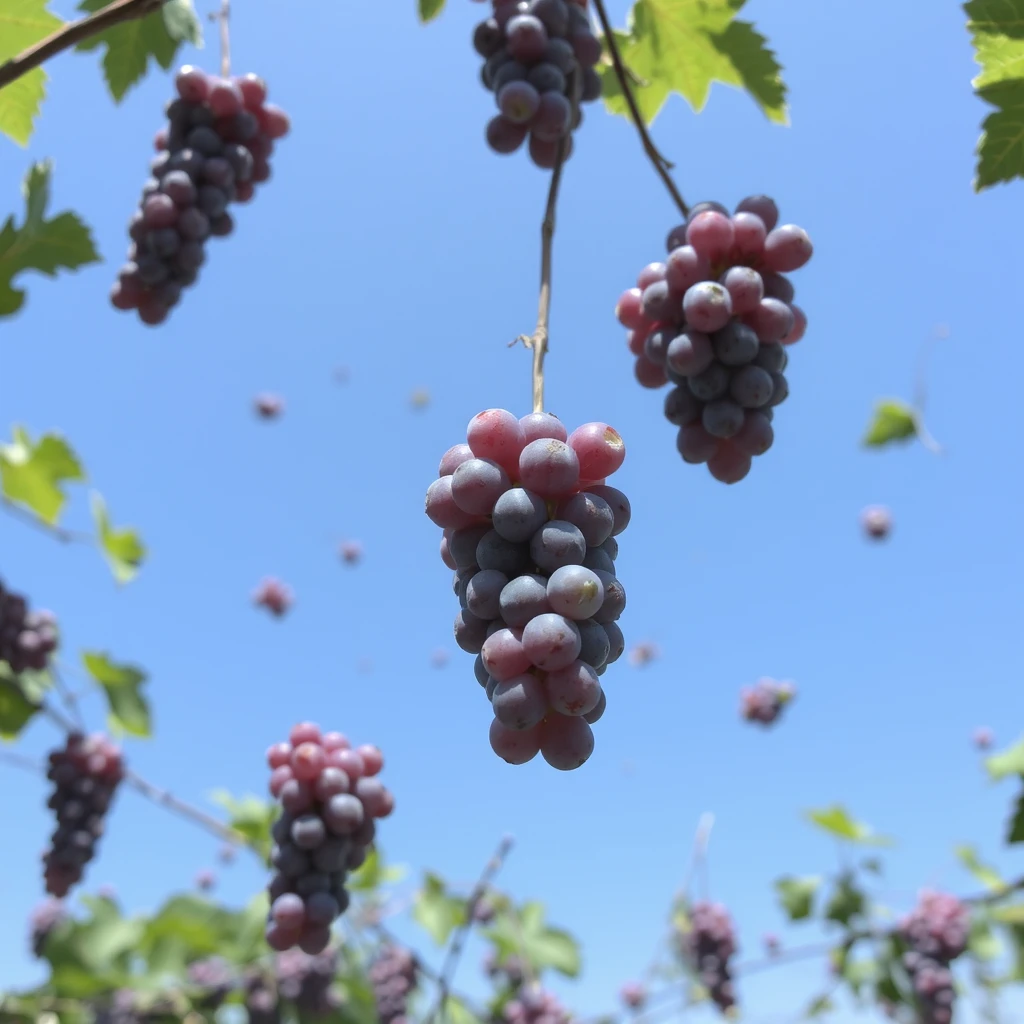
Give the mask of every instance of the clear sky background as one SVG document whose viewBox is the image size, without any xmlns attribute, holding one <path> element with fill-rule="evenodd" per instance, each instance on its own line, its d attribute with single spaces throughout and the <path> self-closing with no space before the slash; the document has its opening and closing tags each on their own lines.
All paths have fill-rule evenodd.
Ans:
<svg viewBox="0 0 1024 1024">
<path fill-rule="evenodd" d="M 959 5 L 878 0 L 752 0 L 746 11 L 779 54 L 792 95 L 792 128 L 771 126 L 745 94 L 717 85 L 700 117 L 674 96 L 654 126 L 690 201 L 767 192 L 813 236 L 817 254 L 795 281 L 811 327 L 790 358 L 791 396 L 775 417 L 776 445 L 731 489 L 679 461 L 659 394 L 639 388 L 612 307 L 644 263 L 658 258 L 677 216 L 626 122 L 591 108 L 565 173 L 556 244 L 548 403 L 569 424 L 605 419 L 623 433 L 629 455 L 615 481 L 634 504 L 618 564 L 630 601 L 621 623 L 629 643 L 656 642 L 662 657 L 641 670 L 622 660 L 605 675 L 609 704 L 591 761 L 574 773 L 501 763 L 487 746 L 488 706 L 450 632 L 457 604 L 421 502 L 441 455 L 484 407 L 530 411 L 529 355 L 507 342 L 534 326 L 545 177 L 521 155 L 499 159 L 482 141 L 491 107 L 468 36 L 483 7 L 453 0 L 439 22 L 421 29 L 410 4 L 309 4 L 285 18 L 268 1 L 240 0 L 232 22 L 236 70 L 260 72 L 294 123 L 255 202 L 239 210 L 236 237 L 212 243 L 200 284 L 155 332 L 106 302 L 171 82 L 156 73 L 114 108 L 92 55 L 64 55 L 51 63 L 50 97 L 28 154 L 7 143 L 0 169 L 4 208 L 20 209 L 18 185 L 32 158 L 55 158 L 54 211 L 73 208 L 89 220 L 106 263 L 56 282 L 33 276 L 26 309 L 2 327 L 1 420 L 66 432 L 118 520 L 141 528 L 152 555 L 137 583 L 118 590 L 93 549 L 61 546 L 8 517 L 0 518 L 3 578 L 61 616 L 67 659 L 86 646 L 147 668 L 157 736 L 128 750 L 137 771 L 200 804 L 214 788 L 263 793 L 265 748 L 305 717 L 382 747 L 398 808 L 378 833 L 388 859 L 409 865 L 408 895 L 425 866 L 468 886 L 505 831 L 518 839 L 500 883 L 548 905 L 550 918 L 582 939 L 584 976 L 554 988 L 584 1014 L 614 1008 L 619 984 L 642 973 L 659 938 L 703 811 L 717 815 L 710 847 L 710 892 L 735 912 L 745 958 L 757 958 L 765 930 L 798 944 L 816 933 L 783 929 L 770 884 L 778 875 L 836 871 L 835 845 L 801 820 L 802 811 L 837 801 L 898 841 L 875 895 L 905 911 L 923 884 L 976 892 L 951 850 L 966 840 L 1009 873 L 1023 864 L 1000 844 L 1012 789 L 988 784 L 969 741 L 973 726 L 990 724 L 1003 744 L 1019 735 L 1024 708 L 1019 635 L 1022 595 L 1020 401 L 1024 367 L 1019 326 L 1023 184 L 972 194 L 973 151 L 985 109 L 969 88 L 974 67 Z M 113 882 L 127 908 L 148 910 L 214 860 L 216 841 L 123 791 L 85 889 Z M 30 984 L 42 975 L 26 954 L 23 921 L 42 894 L 38 859 L 51 827 L 43 782 L 0 764 L 0 986 Z M 930 429 L 949 451 L 940 459 L 918 445 L 878 454 L 858 447 L 876 398 L 911 395 L 918 351 L 939 323 L 950 328 L 928 369 Z M 740 987 L 750 1020 L 789 1021 L 827 982 L 821 961 L 758 974 Z M 766 734 L 737 720 L 738 690 L 763 675 L 795 680 L 800 695 L 780 727 Z M 298 604 L 283 622 L 251 607 L 250 591 L 269 573 L 294 586 Z M 857 517 L 867 503 L 889 504 L 896 524 L 890 542 L 872 546 L 861 536 Z M 218 895 L 242 903 L 265 882 L 255 865 L 222 870 Z M 288 403 L 279 423 L 256 422 L 250 400 L 266 388 Z M 335 546 L 349 537 L 366 545 L 362 565 L 345 568 Z M 24 738 L 27 752 L 44 752 L 57 736 L 41 721 Z M 478 950 L 470 950 L 457 985 L 481 992 Z M 408 397 L 423 387 L 432 403 L 415 412 Z M 447 668 L 430 667 L 436 647 L 452 651 Z M 83 497 L 70 522 L 88 525 Z"/>
</svg>

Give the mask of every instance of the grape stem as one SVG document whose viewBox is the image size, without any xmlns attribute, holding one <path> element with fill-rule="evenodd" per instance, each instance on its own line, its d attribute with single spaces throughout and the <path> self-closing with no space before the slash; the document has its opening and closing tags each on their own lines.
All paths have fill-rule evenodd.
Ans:
<svg viewBox="0 0 1024 1024">
<path fill-rule="evenodd" d="M 219 10 L 210 15 L 210 20 L 218 22 L 221 54 L 220 69 L 221 77 L 226 78 L 230 77 L 231 65 L 230 25 L 231 8 L 230 0 L 221 0 Z"/>
<path fill-rule="evenodd" d="M 114 0 L 114 2 L 87 17 L 65 24 L 47 37 L 0 65 L 0 89 L 10 84 L 28 72 L 38 67 L 56 55 L 120 23 L 142 18 L 162 7 L 166 0 Z"/>
<path fill-rule="evenodd" d="M 670 172 L 674 165 L 657 149 L 650 136 L 636 100 L 631 80 L 635 77 L 626 67 L 622 59 L 614 29 L 610 22 L 603 0 L 594 0 L 594 7 L 597 13 L 612 62 L 613 68 L 641 141 L 644 151 L 684 218 L 689 217 L 689 208 L 672 178 Z"/>
<path fill-rule="evenodd" d="M 432 1024 L 439 1017 L 443 1020 L 455 973 L 462 955 L 469 932 L 473 924 L 477 906 L 485 895 L 514 845 L 514 836 L 505 835 L 488 861 L 467 901 L 465 918 L 453 934 L 444 959 L 438 980 L 438 994 L 436 1003 L 426 1019 L 426 1024 Z"/>
<path fill-rule="evenodd" d="M 924 413 L 928 395 L 927 376 L 928 365 L 935 343 L 948 339 L 948 330 L 940 327 L 923 344 L 919 352 L 915 380 L 913 411 L 914 423 L 918 438 L 926 449 L 936 455 L 945 454 L 945 450 L 935 439 L 927 429 L 924 419 Z"/>
<path fill-rule="evenodd" d="M 70 530 L 44 521 L 31 511 L 23 508 L 6 497 L 0 497 L 0 507 L 10 515 L 43 532 L 62 543 L 82 543 L 91 545 L 95 543 L 94 538 L 88 533 Z"/>
</svg>

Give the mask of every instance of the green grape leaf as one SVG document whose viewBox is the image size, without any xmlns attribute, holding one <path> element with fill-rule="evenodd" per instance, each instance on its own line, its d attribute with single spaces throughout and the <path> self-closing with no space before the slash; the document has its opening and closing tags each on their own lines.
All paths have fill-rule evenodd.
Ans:
<svg viewBox="0 0 1024 1024">
<path fill-rule="evenodd" d="M 387 865 L 381 847 L 375 844 L 370 850 L 363 864 L 349 875 L 346 885 L 349 891 L 362 892 L 372 892 L 384 885 L 393 884 L 403 879 L 408 871 L 401 865 Z"/>
<path fill-rule="evenodd" d="M 202 46 L 202 29 L 190 0 L 168 0 L 161 8 L 141 18 L 122 22 L 78 44 L 78 50 L 91 51 L 102 45 L 107 49 L 101 62 L 109 91 L 116 102 L 120 102 L 131 87 L 146 75 L 151 58 L 164 70 L 170 70 L 182 42 L 190 42 L 197 46 Z M 111 0 L 83 0 L 78 9 L 86 13 L 93 13 L 108 6 Z"/>
<path fill-rule="evenodd" d="M 821 884 L 821 878 L 814 876 L 799 878 L 784 876 L 775 881 L 774 886 L 778 894 L 780 903 L 791 921 L 803 920 L 813 915 L 814 898 Z"/>
<path fill-rule="evenodd" d="M 445 0 L 417 0 L 419 21 L 423 24 L 426 24 L 438 17 L 443 10 L 445 5 Z"/>
<path fill-rule="evenodd" d="M 148 920 L 137 942 L 137 953 L 146 958 L 167 959 L 167 946 L 179 946 L 183 951 L 187 962 L 220 953 L 223 946 L 232 940 L 239 926 L 240 915 L 199 896 L 189 894 L 173 896 Z"/>
<path fill-rule="evenodd" d="M 826 808 L 805 812 L 805 818 L 825 831 L 843 840 L 864 845 L 885 846 L 892 845 L 892 840 L 888 837 L 875 833 L 872 828 L 864 823 L 854 820 L 841 805 L 836 804 Z"/>
<path fill-rule="evenodd" d="M 1016 903 L 991 908 L 988 912 L 990 918 L 994 921 L 1005 924 L 1018 925 L 1024 925 L 1024 903 Z"/>
<path fill-rule="evenodd" d="M 272 843 L 271 828 L 277 816 L 277 805 L 254 796 L 247 795 L 239 799 L 234 798 L 228 791 L 219 790 L 210 794 L 210 799 L 224 809 L 228 815 L 230 828 L 246 839 L 252 847 L 258 851 L 268 865 Z"/>
<path fill-rule="evenodd" d="M 450 995 L 446 1002 L 442 1019 L 442 1024 L 477 1024 L 478 1019 L 465 1003 L 457 997 Z"/>
<path fill-rule="evenodd" d="M 629 14 L 626 32 L 616 32 L 620 53 L 632 75 L 631 88 L 646 124 L 653 121 L 672 92 L 680 93 L 697 113 L 705 107 L 713 81 L 745 89 L 771 121 L 787 125 L 786 87 L 781 78 L 781 67 L 764 39 L 749 22 L 734 19 L 747 0 L 636 0 Z M 598 69 L 602 76 L 605 104 L 612 113 L 629 116 L 628 106 L 611 63 L 606 61 Z"/>
<path fill-rule="evenodd" d="M 836 1008 L 834 1003 L 828 994 L 823 994 L 814 998 L 804 1011 L 803 1016 L 807 1019 L 813 1019 L 834 1012 Z"/>
<path fill-rule="evenodd" d="M 16 739 L 20 732 L 39 710 L 38 705 L 30 699 L 20 681 L 10 670 L 5 662 L 0 661 L 0 738 L 7 740 Z"/>
<path fill-rule="evenodd" d="M 854 918 L 863 914 L 866 906 L 866 901 L 863 892 L 858 888 L 852 875 L 844 874 L 838 879 L 824 909 L 825 918 L 845 926 L 849 924 Z"/>
<path fill-rule="evenodd" d="M 413 919 L 425 929 L 437 945 L 442 946 L 447 942 L 452 932 L 466 921 L 467 901 L 448 893 L 444 880 L 434 872 L 426 871 L 422 887 L 416 892 L 412 913 Z"/>
<path fill-rule="evenodd" d="M 46 10 L 47 0 L 6 0 L 0 7 L 0 66 L 27 48 L 39 42 L 61 27 L 63 21 Z M 22 147 L 26 146 L 34 130 L 34 120 L 45 97 L 47 76 L 44 70 L 40 67 L 32 70 L 0 89 L 0 131 Z"/>
<path fill-rule="evenodd" d="M 1002 943 L 993 931 L 990 922 L 976 914 L 972 916 L 968 940 L 968 949 L 973 956 L 982 961 L 994 961 L 1001 955 L 1003 950 Z"/>
<path fill-rule="evenodd" d="M 1007 844 L 1024 843 L 1024 787 L 1018 796 L 1008 824 L 1006 840 Z M 1021 781 L 1024 782 L 1024 776 Z"/>
<path fill-rule="evenodd" d="M 982 134 L 977 147 L 977 163 L 974 187 L 977 192 L 997 183 L 1024 176 L 1024 33 L 1020 30 L 1024 20 L 1024 0 L 970 0 L 963 5 L 968 18 L 967 26 L 980 70 L 972 83 L 979 98 L 997 109 L 984 120 Z"/>
<path fill-rule="evenodd" d="M 1005 887 L 1005 882 L 997 871 L 981 862 L 974 847 L 967 845 L 959 845 L 954 850 L 954 854 L 966 870 L 970 872 L 977 881 L 990 891 L 998 891 Z"/>
<path fill-rule="evenodd" d="M 100 548 L 118 582 L 123 584 L 133 580 L 146 556 L 146 548 L 137 531 L 132 528 L 115 528 L 111 525 L 105 501 L 98 492 L 92 492 L 91 497 L 91 508 L 96 528 Z"/>
<path fill-rule="evenodd" d="M 883 399 L 876 404 L 874 414 L 862 442 L 865 447 L 881 447 L 893 442 L 913 439 L 918 434 L 917 417 L 912 407 L 898 399 Z"/>
<path fill-rule="evenodd" d="M 147 679 L 146 673 L 137 667 L 112 661 L 105 652 L 82 652 L 82 660 L 85 668 L 95 682 L 104 690 L 108 705 L 108 722 L 112 731 L 129 734 L 141 738 L 149 738 L 152 733 L 150 712 L 148 702 L 142 692 L 142 687 Z"/>
<path fill-rule="evenodd" d="M 492 924 L 484 933 L 497 947 L 503 958 L 511 954 L 525 957 L 536 975 L 549 967 L 568 977 L 577 977 L 582 966 L 578 943 L 567 931 L 546 926 L 544 904 L 532 901 L 523 905 L 518 911 L 513 907 L 504 908 L 498 912 Z"/>
<path fill-rule="evenodd" d="M 68 211 L 46 220 L 46 208 L 49 202 L 53 162 L 48 160 L 32 164 L 23 181 L 22 191 L 25 201 L 25 218 L 20 227 L 16 227 L 14 215 L 9 216 L 0 230 L 0 317 L 12 315 L 20 310 L 25 300 L 25 292 L 11 285 L 15 276 L 27 270 L 35 270 L 54 278 L 60 268 L 73 270 L 100 260 L 89 229 L 75 213 Z M 0 92 L 0 117 L 3 109 L 3 99 L 7 93 L 5 89 Z"/>
<path fill-rule="evenodd" d="M 1012 746 L 985 759 L 985 767 L 992 781 L 998 781 L 1010 775 L 1024 775 L 1024 736 Z"/>
<path fill-rule="evenodd" d="M 23 427 L 15 426 L 12 443 L 0 445 L 0 490 L 4 499 L 27 508 L 46 524 L 55 525 L 68 498 L 61 488 L 61 484 L 68 481 L 81 481 L 85 479 L 85 473 L 76 455 L 64 439 L 56 434 L 46 434 L 35 444 Z"/>
<path fill-rule="evenodd" d="M 64 998 L 88 998 L 129 984 L 131 963 L 145 926 L 141 919 L 125 919 L 113 900 L 83 897 L 82 902 L 91 913 L 87 918 L 68 918 L 58 926 L 50 936 L 44 953 L 51 966 L 50 986 Z"/>
</svg>

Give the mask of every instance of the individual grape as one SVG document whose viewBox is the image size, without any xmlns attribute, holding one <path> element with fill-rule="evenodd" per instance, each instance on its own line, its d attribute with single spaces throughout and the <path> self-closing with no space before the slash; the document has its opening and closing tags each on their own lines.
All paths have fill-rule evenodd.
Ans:
<svg viewBox="0 0 1024 1024">
<path fill-rule="evenodd" d="M 527 65 L 543 59 L 548 39 L 548 35 L 543 22 L 538 18 L 531 15 L 516 15 L 505 25 L 506 45 L 511 56 Z"/>
<path fill-rule="evenodd" d="M 711 337 L 715 358 L 726 366 L 741 366 L 752 361 L 757 356 L 759 343 L 757 333 L 745 324 L 731 319 L 722 329 L 714 333 Z"/>
<path fill-rule="evenodd" d="M 659 388 L 667 382 L 668 378 L 664 368 L 641 355 L 636 361 L 634 371 L 637 380 L 642 386 L 653 389 Z"/>
<path fill-rule="evenodd" d="M 620 489 L 607 485 L 601 484 L 588 487 L 588 492 L 593 494 L 605 500 L 612 510 L 614 518 L 614 524 L 611 536 L 616 536 L 622 533 L 628 526 L 631 518 L 631 507 L 627 497 Z"/>
<path fill-rule="evenodd" d="M 556 64 L 542 60 L 528 71 L 527 80 L 540 94 L 549 94 L 556 97 L 568 106 L 568 101 L 564 95 L 567 83 L 566 77 Z M 571 105 L 569 111 L 571 115 Z"/>
<path fill-rule="evenodd" d="M 559 140 L 550 140 L 542 138 L 535 134 L 531 134 L 528 144 L 528 150 L 531 158 L 535 165 L 543 169 L 553 169 L 559 158 L 559 152 L 563 147 L 562 161 L 568 160 L 573 150 L 573 140 L 571 135 Z"/>
<path fill-rule="evenodd" d="M 559 614 L 548 612 L 535 617 L 524 627 L 522 637 L 523 648 L 533 665 L 545 671 L 552 671 L 570 664 L 578 657 L 581 646 L 580 631 L 573 621 Z"/>
<path fill-rule="evenodd" d="M 543 91 L 540 96 L 537 109 L 529 123 L 529 130 L 536 137 L 545 141 L 557 141 L 564 137 L 571 127 L 572 107 L 568 99 L 558 91 Z M 536 84 L 531 75 L 531 84 Z M 547 67 L 553 67 L 553 65 L 543 65 Z"/>
<path fill-rule="evenodd" d="M 477 521 L 475 516 L 462 510 L 455 502 L 452 488 L 453 476 L 443 476 L 434 481 L 428 489 L 425 502 L 425 511 L 429 518 L 438 526 L 457 529 L 472 525 Z"/>
<path fill-rule="evenodd" d="M 448 550 L 458 570 L 477 569 L 476 556 L 477 548 L 482 538 L 491 531 L 487 523 L 479 523 L 474 525 L 453 530 L 448 539 Z"/>
<path fill-rule="evenodd" d="M 705 430 L 711 435 L 718 438 L 730 438 L 737 434 L 743 425 L 744 419 L 743 407 L 727 399 L 718 399 L 707 404 L 704 408 L 702 414 L 702 424 Z"/>
<path fill-rule="evenodd" d="M 556 439 L 538 439 L 523 447 L 519 456 L 518 475 L 523 487 L 530 489 L 543 498 L 556 498 L 571 493 L 576 487 L 580 478 L 580 464 L 574 449 L 567 444 Z"/>
<path fill-rule="evenodd" d="M 732 438 L 733 445 L 742 452 L 751 456 L 759 456 L 768 451 L 772 445 L 774 438 L 774 433 L 771 423 L 765 415 L 759 410 L 749 409 L 745 412 L 743 426 Z"/>
<path fill-rule="evenodd" d="M 582 563 L 583 567 L 595 572 L 600 571 L 614 572 L 614 562 L 610 555 L 602 547 L 589 547 L 584 558 Z"/>
<path fill-rule="evenodd" d="M 760 344 L 754 364 L 770 372 L 780 372 L 786 367 L 787 359 L 784 347 L 779 343 Z"/>
<path fill-rule="evenodd" d="M 479 618 L 466 610 L 462 610 L 456 617 L 454 625 L 454 637 L 459 647 L 468 653 L 476 654 L 481 652 L 486 635 L 487 621 Z"/>
<path fill-rule="evenodd" d="M 727 290 L 721 285 L 712 281 L 704 281 L 689 288 L 683 298 L 683 309 L 688 325 L 694 329 L 707 333 L 712 333 L 724 327 L 732 315 L 731 299 Z"/>
<path fill-rule="evenodd" d="M 489 459 L 499 464 L 512 476 L 516 476 L 519 466 L 520 454 L 523 450 L 525 442 L 518 419 L 504 409 L 489 409 L 473 417 L 467 429 L 467 442 L 475 457 L 481 459 Z"/>
<path fill-rule="evenodd" d="M 460 465 L 474 458 L 472 451 L 466 443 L 453 446 L 444 454 L 439 465 L 437 477 L 451 476 Z"/>
<path fill-rule="evenodd" d="M 602 624 L 617 620 L 620 616 L 625 607 L 626 601 L 625 591 L 621 583 L 612 573 L 600 570 L 594 571 L 603 586 L 604 592 L 604 598 L 599 610 L 594 613 L 593 617 L 595 622 Z"/>
<path fill-rule="evenodd" d="M 677 436 L 677 448 L 683 460 L 690 464 L 706 463 L 718 449 L 718 439 L 708 433 L 701 422 L 695 422 L 681 427 Z"/>
<path fill-rule="evenodd" d="M 775 723 L 785 707 L 795 696 L 795 688 L 791 683 L 785 682 L 780 683 L 771 678 L 763 678 L 753 687 L 744 687 L 741 691 L 741 716 L 745 721 L 759 724 L 767 727 Z"/>
<path fill-rule="evenodd" d="M 787 334 L 781 339 L 781 343 L 787 345 L 792 344 L 802 339 L 805 333 L 807 325 L 807 319 L 806 315 L 800 307 L 795 305 L 790 306 L 793 316 L 793 325 Z"/>
<path fill-rule="evenodd" d="M 730 258 L 737 263 L 742 263 L 758 261 L 762 255 L 767 234 L 766 228 L 763 220 L 755 214 L 746 211 L 742 211 L 735 214 L 732 219 L 734 238 Z"/>
<path fill-rule="evenodd" d="M 787 398 L 789 393 L 788 382 L 786 378 L 782 373 L 776 372 L 771 375 L 773 384 L 772 395 L 769 404 L 773 406 L 779 405 Z"/>
<path fill-rule="evenodd" d="M 544 684 L 549 705 L 552 709 L 560 714 L 570 716 L 582 716 L 595 709 L 600 700 L 601 688 L 597 674 L 591 666 L 582 660 L 576 660 L 568 666 L 547 673 Z"/>
<path fill-rule="evenodd" d="M 621 435 L 607 424 L 599 422 L 591 422 L 576 428 L 569 437 L 568 444 L 575 452 L 578 458 L 580 479 L 593 480 L 602 479 L 612 474 L 622 466 L 625 458 L 625 446 Z"/>
<path fill-rule="evenodd" d="M 526 444 L 541 439 L 554 439 L 564 442 L 568 441 L 568 433 L 564 425 L 558 418 L 549 413 L 540 412 L 528 414 L 520 419 L 520 424 Z"/>
<path fill-rule="evenodd" d="M 547 508 L 543 498 L 524 487 L 517 487 L 506 491 L 494 503 L 492 515 L 492 525 L 494 530 L 507 541 L 518 543 L 527 542 L 547 520 Z"/>
<path fill-rule="evenodd" d="M 552 573 L 557 569 L 574 563 L 579 564 L 585 556 L 587 545 L 582 533 L 578 528 L 568 522 L 553 520 L 544 524 L 534 535 L 530 543 L 530 556 L 534 564 L 544 571 Z"/>
<path fill-rule="evenodd" d="M 713 211 L 728 216 L 729 212 L 727 208 L 722 204 L 715 201 L 703 201 L 696 204 L 691 208 L 687 218 L 687 225 L 701 214 L 707 211 Z"/>
<path fill-rule="evenodd" d="M 749 365 L 741 368 L 734 374 L 730 383 L 730 394 L 732 398 L 739 406 L 752 409 L 767 405 L 772 397 L 773 389 L 773 379 L 771 374 L 760 366 Z"/>
<path fill-rule="evenodd" d="M 731 375 L 728 369 L 722 364 L 718 362 L 713 362 L 701 373 L 687 377 L 687 386 L 694 396 L 704 402 L 710 402 L 724 395 L 728 391 Z"/>
<path fill-rule="evenodd" d="M 517 151 L 527 137 L 528 130 L 525 125 L 514 123 L 501 115 L 491 118 L 486 127 L 486 141 L 490 148 L 498 154 L 507 155 Z"/>
<path fill-rule="evenodd" d="M 714 350 L 711 339 L 708 335 L 694 330 L 687 330 L 677 335 L 669 345 L 666 354 L 666 363 L 669 370 L 683 376 L 693 376 L 701 373 L 710 366 L 714 358 Z"/>
<path fill-rule="evenodd" d="M 511 580 L 502 591 L 500 597 L 500 614 L 505 623 L 513 628 L 523 628 L 533 617 L 552 611 L 547 597 L 546 578 L 536 575 L 524 575 Z"/>
<path fill-rule="evenodd" d="M 703 405 L 692 393 L 688 388 L 680 387 L 675 387 L 665 395 L 664 414 L 667 420 L 677 426 L 681 426 L 693 422 L 700 417 Z"/>
<path fill-rule="evenodd" d="M 604 600 L 604 589 L 601 579 L 592 571 L 578 564 L 567 564 L 553 571 L 547 582 L 547 595 L 552 611 L 575 621 L 590 619 L 599 611 Z"/>
<path fill-rule="evenodd" d="M 631 288 L 621 295 L 615 307 L 615 313 L 616 317 L 622 325 L 630 329 L 639 329 L 650 325 L 642 313 L 641 301 L 642 291 L 638 288 Z"/>
<path fill-rule="evenodd" d="M 768 344 L 781 341 L 793 328 L 795 320 L 792 309 L 780 300 L 766 297 L 759 304 L 757 308 L 743 317 L 744 322 L 754 329 L 760 342 Z"/>
<path fill-rule="evenodd" d="M 659 280 L 647 286 L 643 291 L 641 297 L 641 310 L 644 317 L 649 321 L 672 321 L 678 319 L 680 311 L 680 296 L 672 291 L 667 281 Z"/>
<path fill-rule="evenodd" d="M 597 669 L 607 662 L 611 654 L 611 642 L 606 627 L 590 619 L 576 622 L 580 632 L 581 644 L 579 659 Z"/>
<path fill-rule="evenodd" d="M 481 651 L 482 662 L 489 675 L 499 683 L 520 676 L 531 668 L 531 662 L 522 644 L 522 630 L 505 627 L 499 629 L 486 638 Z"/>
<path fill-rule="evenodd" d="M 661 366 L 665 365 L 668 346 L 680 331 L 674 326 L 668 327 L 656 327 L 648 333 L 641 353 L 651 362 Z"/>
<path fill-rule="evenodd" d="M 495 569 L 512 578 L 526 571 L 530 565 L 530 555 L 526 545 L 508 541 L 492 529 L 482 537 L 477 546 L 476 559 L 479 569 Z"/>
<path fill-rule="evenodd" d="M 496 717 L 491 723 L 489 737 L 490 744 L 494 753 L 510 764 L 517 765 L 528 763 L 540 752 L 540 725 L 524 730 L 514 730 L 504 726 Z"/>
<path fill-rule="evenodd" d="M 534 675 L 523 672 L 498 683 L 493 692 L 491 699 L 492 708 L 496 719 L 506 728 L 518 731 L 533 729 L 542 721 L 548 711 L 548 697 L 544 683 Z"/>
<path fill-rule="evenodd" d="M 609 638 L 610 648 L 610 652 L 607 660 L 607 664 L 611 664 L 618 660 L 625 651 L 625 642 L 624 637 L 620 628 L 616 622 L 608 622 L 601 625 Z"/>
<path fill-rule="evenodd" d="M 779 299 L 787 304 L 791 304 L 795 295 L 795 289 L 789 279 L 782 275 L 766 270 L 762 270 L 761 274 L 764 286 L 764 292 L 765 296 Z"/>
<path fill-rule="evenodd" d="M 501 87 L 497 95 L 498 108 L 505 119 L 513 124 L 526 125 L 538 112 L 540 105 L 540 95 L 536 88 L 527 81 L 511 81 Z"/>
<path fill-rule="evenodd" d="M 710 263 L 691 246 L 682 243 L 678 246 L 670 249 L 666 264 L 665 280 L 676 295 L 683 295 L 693 286 L 708 279 L 710 275 Z"/>
<path fill-rule="evenodd" d="M 763 195 L 755 195 L 744 198 L 736 207 L 736 213 L 751 213 L 759 218 L 768 232 L 774 229 L 778 221 L 779 212 L 775 203 L 770 197 Z"/>
<path fill-rule="evenodd" d="M 631 1010 L 639 1010 L 643 1008 L 647 1000 L 647 992 L 645 986 L 640 983 L 632 982 L 624 984 L 620 990 L 620 998 L 624 1005 Z"/>
<path fill-rule="evenodd" d="M 580 531 L 588 548 L 598 546 L 611 537 L 611 532 L 614 527 L 614 514 L 606 501 L 597 495 L 587 492 L 580 492 L 562 500 L 556 507 L 555 514 L 557 518 L 574 526 Z"/>
<path fill-rule="evenodd" d="M 464 462 L 457 467 L 451 478 L 452 499 L 462 511 L 476 515 L 485 515 L 490 514 L 497 500 L 511 485 L 508 475 L 497 462 L 486 459 L 473 458 Z"/>
<path fill-rule="evenodd" d="M 667 268 L 665 263 L 661 262 L 652 262 L 642 269 L 637 278 L 637 286 L 642 290 L 656 281 L 661 281 L 665 280 Z"/>
<path fill-rule="evenodd" d="M 291 756 L 290 765 L 295 778 L 303 782 L 310 782 L 318 776 L 325 766 L 325 753 L 318 742 L 309 741 L 300 744 L 294 748 Z"/>
<path fill-rule="evenodd" d="M 715 479 L 723 483 L 732 484 L 740 481 L 748 474 L 751 467 L 751 457 L 734 444 L 724 440 L 719 445 L 716 451 L 707 461 L 709 471 Z"/>
<path fill-rule="evenodd" d="M 720 281 L 729 293 L 734 315 L 740 315 L 756 310 L 765 293 L 763 279 L 756 270 L 743 266 L 735 266 L 727 270 Z"/>
<path fill-rule="evenodd" d="M 875 505 L 866 507 L 861 514 L 861 524 L 868 537 L 874 540 L 882 540 L 887 538 L 891 532 L 892 526 L 892 516 L 888 507 Z"/>
<path fill-rule="evenodd" d="M 500 594 L 509 580 L 506 575 L 493 569 L 486 569 L 474 574 L 466 584 L 466 605 L 469 612 L 481 619 L 490 620 L 498 618 L 500 611 Z"/>
<path fill-rule="evenodd" d="M 734 225 L 727 214 L 712 210 L 707 210 L 690 217 L 687 224 L 686 240 L 699 256 L 712 263 L 719 261 L 727 256 L 734 243 Z"/>
<path fill-rule="evenodd" d="M 773 228 L 769 233 L 764 244 L 763 262 L 767 268 L 778 273 L 786 273 L 794 271 L 805 265 L 813 254 L 813 247 L 807 232 L 795 225 L 790 224 Z"/>
<path fill-rule="evenodd" d="M 589 724 L 580 717 L 571 717 L 560 715 L 555 715 L 547 717 L 539 727 L 540 752 L 547 763 L 558 770 L 567 771 L 581 767 L 590 757 L 594 748 L 594 738 Z"/>
</svg>

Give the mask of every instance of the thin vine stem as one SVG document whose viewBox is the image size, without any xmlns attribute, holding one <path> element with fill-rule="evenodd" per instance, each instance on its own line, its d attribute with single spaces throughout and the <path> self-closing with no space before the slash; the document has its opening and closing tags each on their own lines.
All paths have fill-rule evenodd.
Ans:
<svg viewBox="0 0 1024 1024">
<path fill-rule="evenodd" d="M 220 73 L 223 78 L 228 78 L 231 73 L 231 47 L 230 32 L 231 0 L 221 0 L 219 10 L 211 16 L 211 20 L 216 20 L 219 24 L 219 33 L 221 57 L 220 62 Z"/>
<path fill-rule="evenodd" d="M 507 835 L 501 839 L 494 853 L 485 866 L 467 902 L 465 919 L 454 932 L 447 950 L 438 979 L 438 994 L 436 1002 L 426 1019 L 427 1024 L 433 1024 L 439 1017 L 443 1020 L 454 977 L 464 949 L 466 940 L 473 923 L 477 906 L 490 887 L 495 877 L 503 865 L 514 844 L 514 837 Z"/>
<path fill-rule="evenodd" d="M 670 173 L 673 165 L 657 148 L 650 136 L 636 100 L 631 81 L 631 76 L 623 62 L 614 30 L 607 13 L 603 0 L 594 0 L 594 8 L 599 18 L 615 74 L 639 136 L 645 153 L 684 218 L 689 217 L 689 207 L 683 198 Z"/>
<path fill-rule="evenodd" d="M 65 544 L 76 543 L 95 545 L 95 538 L 88 533 L 70 530 L 44 521 L 31 511 L 22 507 L 16 503 L 5 497 L 0 497 L 0 507 L 12 517 L 33 527 L 60 542 Z"/>
<path fill-rule="evenodd" d="M 0 65 L 0 89 L 10 84 L 28 72 L 38 67 L 56 55 L 120 23 L 142 18 L 161 8 L 165 0 L 114 0 L 114 2 L 87 17 L 66 24 L 44 39 L 21 52 Z"/>
</svg>

